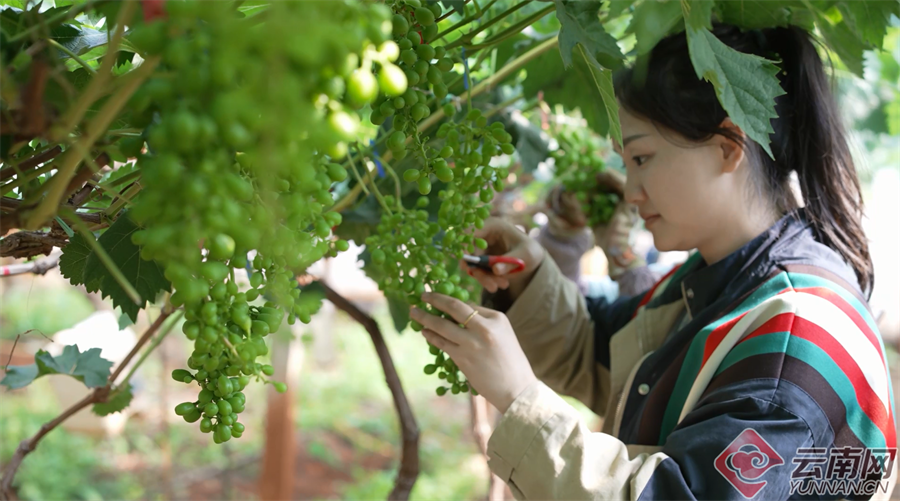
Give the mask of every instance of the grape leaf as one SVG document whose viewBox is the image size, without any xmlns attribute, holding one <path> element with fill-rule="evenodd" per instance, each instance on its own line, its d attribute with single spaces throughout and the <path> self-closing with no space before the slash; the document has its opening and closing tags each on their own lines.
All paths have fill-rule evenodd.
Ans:
<svg viewBox="0 0 900 501">
<path fill-rule="evenodd" d="M 84 266 L 84 282 L 89 291 L 100 291 L 104 298 L 110 297 L 114 305 L 118 307 L 134 321 L 146 302 L 155 300 L 158 292 L 171 290 L 170 282 L 164 277 L 162 268 L 155 262 L 143 260 L 140 256 L 140 248 L 131 242 L 131 235 L 140 228 L 124 212 L 115 222 L 97 241 L 104 249 L 129 282 L 133 285 L 140 296 L 142 302 L 138 305 L 134 303 L 94 252 L 89 255 Z"/>
<path fill-rule="evenodd" d="M 848 27 L 862 40 L 867 43 L 873 48 L 881 48 L 883 43 L 887 28 L 890 24 L 891 13 L 900 17 L 900 2 L 893 0 L 869 0 L 865 1 L 853 0 L 844 0 L 837 4 Z"/>
<path fill-rule="evenodd" d="M 93 49 L 107 44 L 108 40 L 106 32 L 86 27 L 79 27 L 69 24 L 63 24 L 58 27 L 53 34 L 52 38 L 72 52 L 79 56 Z M 67 58 L 70 56 L 59 50 L 58 53 L 60 58 Z"/>
<path fill-rule="evenodd" d="M 841 22 L 833 24 L 824 16 L 820 16 L 818 26 L 820 32 L 831 49 L 836 53 L 851 72 L 860 77 L 863 77 L 864 67 L 864 53 L 867 48 L 865 43 L 851 30 L 847 23 Z"/>
<path fill-rule="evenodd" d="M 791 0 L 774 1 L 768 0 L 720 0 L 715 4 L 716 17 L 724 23 L 736 25 L 746 29 L 758 29 L 781 26 L 797 25 L 809 30 L 814 29 L 814 19 L 813 14 L 801 1 Z"/>
<path fill-rule="evenodd" d="M 777 117 L 775 110 L 775 98 L 786 93 L 781 87 L 777 78 L 778 67 L 769 60 L 750 54 L 741 53 L 727 46 L 719 40 L 707 29 L 696 30 L 688 26 L 687 33 L 690 57 L 698 77 L 710 82 L 714 85 L 718 99 L 732 121 L 744 131 L 749 137 L 757 142 L 772 156 L 768 136 L 773 130 L 770 120 Z"/>
<path fill-rule="evenodd" d="M 628 9 L 635 3 L 635 0 L 607 0 L 608 8 L 607 19 L 611 19 L 619 16 Z"/>
<path fill-rule="evenodd" d="M 129 405 L 133 397 L 131 384 L 129 384 L 124 388 L 118 388 L 109 394 L 106 402 L 97 403 L 92 406 L 92 411 L 99 416 L 104 416 L 122 411 Z"/>
<path fill-rule="evenodd" d="M 644 1 L 636 6 L 632 20 L 626 32 L 636 34 L 636 48 L 637 55 L 642 55 L 650 52 L 656 44 L 677 27 L 681 27 L 683 17 L 680 0 L 666 0 L 662 1 Z"/>
<path fill-rule="evenodd" d="M 552 106 L 558 104 L 569 110 L 579 109 L 591 129 L 601 135 L 607 134 L 609 127 L 609 119 L 602 100 L 598 99 L 597 88 L 587 63 L 583 57 L 573 58 L 573 68 L 564 70 L 562 59 L 549 54 L 529 62 L 524 68 L 528 76 L 522 83 L 523 95 L 537 95 L 538 91 L 543 91 L 545 101 Z"/>
<path fill-rule="evenodd" d="M 36 364 L 28 364 L 30 365 L 16 366 L 8 366 L 4 377 L 2 381 L 0 381 L 0 385 L 5 386 L 10 389 L 16 389 L 24 387 L 31 383 L 38 375 L 38 369 Z"/>
<path fill-rule="evenodd" d="M 545 160 L 549 154 L 549 142 L 542 137 L 540 129 L 533 125 L 529 122 L 523 123 L 513 120 L 508 129 L 514 129 L 511 132 L 516 145 L 516 150 L 521 161 L 523 172 L 530 173 L 537 169 L 539 163 Z"/>
<path fill-rule="evenodd" d="M 686 25 L 690 26 L 695 29 L 705 28 L 712 29 L 712 11 L 714 4 L 713 0 L 682 0 L 681 4 Z"/>
<path fill-rule="evenodd" d="M 61 374 L 68 375 L 82 382 L 89 388 L 104 386 L 110 374 L 110 369 L 114 363 L 101 357 L 99 348 L 91 348 L 82 353 L 75 344 L 65 346 L 61 355 L 54 357 L 44 350 L 39 350 L 35 356 L 35 364 L 8 367 L 4 378 L 0 384 L 11 389 L 17 389 L 28 385 L 36 378 L 50 374 Z"/>
<path fill-rule="evenodd" d="M 581 45 L 589 56 L 600 65 L 605 68 L 614 69 L 622 65 L 624 57 L 619 48 L 616 39 L 607 33 L 600 22 L 598 13 L 601 5 L 600 1 L 587 1 L 555 0 L 556 8 L 556 13 L 561 25 L 559 37 L 559 46 L 562 59 L 566 68 L 572 67 L 573 63 L 572 52 L 576 45 Z"/>
<path fill-rule="evenodd" d="M 397 332 L 403 332 L 409 324 L 410 316 L 410 309 L 409 304 L 402 295 L 394 291 L 389 291 L 385 293 L 394 327 Z"/>
<path fill-rule="evenodd" d="M 606 111 L 608 122 L 608 132 L 612 139 L 621 145 L 623 140 L 618 114 L 618 102 L 615 95 L 613 80 L 613 75 L 611 70 L 603 68 L 580 47 L 581 51 L 595 84 L 601 95 L 603 104 Z"/>
<path fill-rule="evenodd" d="M 74 285 L 79 285 L 84 283 L 84 269 L 88 256 L 92 253 L 92 249 L 84 238 L 80 233 L 76 233 L 62 249 L 62 254 L 59 261 L 59 269 L 62 275 L 70 281 Z"/>
<path fill-rule="evenodd" d="M 440 0 L 440 3 L 443 5 L 444 9 L 450 8 L 454 11 L 460 15 L 465 16 L 465 0 Z"/>
</svg>

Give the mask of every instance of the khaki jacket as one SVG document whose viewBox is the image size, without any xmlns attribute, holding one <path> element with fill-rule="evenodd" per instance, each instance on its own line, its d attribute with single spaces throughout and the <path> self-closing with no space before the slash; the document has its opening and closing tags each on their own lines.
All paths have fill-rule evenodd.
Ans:
<svg viewBox="0 0 900 501">
<path fill-rule="evenodd" d="M 788 375 L 774 376 L 774 387 L 760 387 L 766 379 L 749 374 L 746 381 L 730 372 L 749 362 L 766 368 L 766 358 L 741 359 L 742 353 L 764 339 L 792 339 L 806 335 L 796 327 L 774 332 L 772 324 L 790 317 L 795 325 L 819 315 L 827 289 L 817 297 L 799 286 L 803 280 L 818 280 L 807 267 L 800 271 L 775 270 L 729 305 L 728 311 L 707 317 L 692 308 L 682 280 L 705 265 L 696 254 L 678 270 L 674 270 L 643 296 L 618 307 L 638 308 L 616 333 L 597 332 L 597 325 L 607 325 L 598 315 L 622 314 L 601 309 L 593 313 L 573 282 L 565 279 L 551 258 L 545 257 L 526 289 L 505 312 L 539 380 L 521 393 L 500 420 L 488 444 L 489 467 L 508 484 L 517 499 L 783 499 L 795 496 L 792 474 L 801 448 L 836 447 L 848 436 L 825 408 L 809 388 L 795 389 Z M 675 374 L 638 385 L 635 376 L 644 373 L 654 351 L 664 352 L 674 332 L 693 331 L 681 356 L 690 360 L 690 347 L 701 336 L 708 336 L 702 365 L 686 379 L 677 357 L 662 374 Z M 663 391 L 675 396 L 683 385 L 684 403 L 675 408 L 674 428 L 659 435 L 657 443 L 626 443 L 621 435 L 641 436 L 641 422 L 664 419 L 649 415 L 632 402 Z M 893 423 L 876 422 L 861 432 L 861 424 L 849 419 L 843 425 L 859 436 L 872 438 L 863 445 L 896 446 Z M 604 419 L 602 432 L 592 432 L 558 393 L 575 397 Z M 897 473 L 892 468 L 876 480 L 887 482 L 870 499 L 888 499 Z M 738 461 L 748 451 L 770 462 L 754 470 Z M 880 371 L 866 373 L 873 388 L 882 389 L 880 377 L 886 379 L 886 360 Z M 844 312 L 858 322 L 861 309 L 846 289 L 837 295 L 860 311 Z M 779 247 L 768 241 L 754 243 L 773 255 Z M 625 422 L 632 431 L 623 432 L 623 413 L 634 406 Z M 597 344 L 608 343 L 608 364 L 598 360 L 607 347 Z M 892 393 L 887 401 L 886 412 L 893 419 Z M 781 355 L 795 356 L 789 346 Z M 833 320 L 852 327 L 843 317 Z M 879 351 L 868 348 L 863 357 Z M 762 442 L 753 443 L 755 431 Z M 883 349 L 875 363 L 883 362 Z"/>
</svg>

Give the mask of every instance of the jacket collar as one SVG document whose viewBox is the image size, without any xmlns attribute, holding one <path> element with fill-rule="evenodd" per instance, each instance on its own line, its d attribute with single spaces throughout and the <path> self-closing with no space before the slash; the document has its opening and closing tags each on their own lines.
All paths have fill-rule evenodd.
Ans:
<svg viewBox="0 0 900 501">
<path fill-rule="evenodd" d="M 709 265 L 702 258 L 698 259 L 692 269 L 686 271 L 680 284 L 672 284 L 672 295 L 682 297 L 688 309 L 688 314 L 692 317 L 722 297 L 729 285 L 739 282 L 744 284 L 748 280 L 756 283 L 769 274 L 773 266 L 779 258 L 792 250 L 798 239 L 813 239 L 807 216 L 802 208 L 786 214 L 774 224 L 740 248 L 716 263 Z M 675 297 L 665 298 L 674 301 Z"/>
</svg>

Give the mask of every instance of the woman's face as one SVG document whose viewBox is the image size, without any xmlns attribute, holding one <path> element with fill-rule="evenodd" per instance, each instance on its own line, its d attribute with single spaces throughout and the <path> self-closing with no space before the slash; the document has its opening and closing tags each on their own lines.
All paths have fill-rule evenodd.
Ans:
<svg viewBox="0 0 900 501">
<path fill-rule="evenodd" d="M 653 234 L 655 245 L 661 251 L 700 249 L 702 253 L 705 247 L 716 247 L 714 241 L 731 232 L 728 227 L 741 213 L 741 207 L 745 202 L 745 190 L 739 189 L 746 181 L 746 169 L 736 168 L 744 159 L 742 150 L 734 151 L 734 143 L 718 135 L 703 143 L 692 143 L 668 130 L 664 136 L 652 122 L 632 114 L 620 107 L 620 116 L 624 149 L 614 148 L 623 158 L 627 174 L 625 201 L 636 205 L 647 229 Z"/>
</svg>

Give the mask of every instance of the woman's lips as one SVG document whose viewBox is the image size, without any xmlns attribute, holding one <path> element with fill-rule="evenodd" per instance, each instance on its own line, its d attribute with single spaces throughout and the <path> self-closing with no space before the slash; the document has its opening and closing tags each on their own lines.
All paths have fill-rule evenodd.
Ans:
<svg viewBox="0 0 900 501">
<path fill-rule="evenodd" d="M 647 217 L 642 216 L 644 220 L 645 223 L 645 227 L 649 228 L 655 222 L 660 219 L 660 215 L 653 215 L 651 216 L 645 216 Z"/>
</svg>

